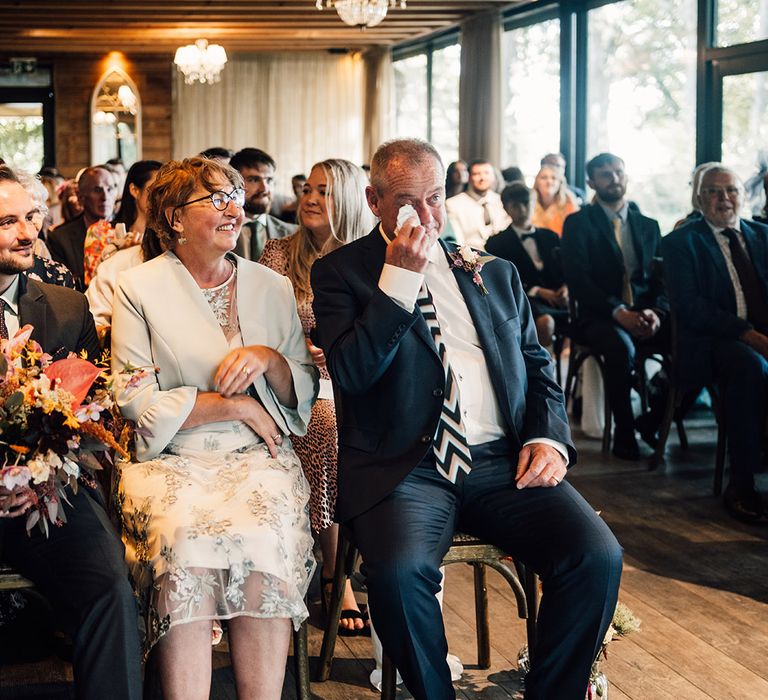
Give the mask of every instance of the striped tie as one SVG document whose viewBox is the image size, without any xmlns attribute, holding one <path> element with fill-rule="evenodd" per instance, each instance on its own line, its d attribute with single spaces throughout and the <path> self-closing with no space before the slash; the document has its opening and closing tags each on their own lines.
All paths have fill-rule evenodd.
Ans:
<svg viewBox="0 0 768 700">
<path fill-rule="evenodd" d="M 417 303 L 430 331 L 445 371 L 446 381 L 441 415 L 433 441 L 433 448 L 438 472 L 450 482 L 456 483 L 461 469 L 468 474 L 471 469 L 471 454 L 467 443 L 465 429 L 462 421 L 459 400 L 459 392 L 448 359 L 432 297 L 424 282 L 419 293 Z"/>
<path fill-rule="evenodd" d="M 5 319 L 5 308 L 6 304 L 4 300 L 0 298 L 0 339 L 8 339 L 9 335 L 8 330 Z"/>
</svg>

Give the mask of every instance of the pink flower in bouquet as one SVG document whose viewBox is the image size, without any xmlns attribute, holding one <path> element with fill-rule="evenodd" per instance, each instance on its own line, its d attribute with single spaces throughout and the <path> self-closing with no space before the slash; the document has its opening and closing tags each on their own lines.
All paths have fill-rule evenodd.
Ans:
<svg viewBox="0 0 768 700">
<path fill-rule="evenodd" d="M 93 383 L 102 371 L 87 360 L 76 357 L 72 357 L 54 362 L 44 369 L 44 374 L 50 379 L 52 384 L 57 381 L 57 387 L 65 390 L 73 395 L 74 399 L 71 407 L 73 411 L 77 409 L 85 398 Z"/>
<path fill-rule="evenodd" d="M 26 324 L 15 333 L 12 339 L 2 341 L 2 352 L 10 361 L 19 356 L 29 340 L 34 329 L 32 325 Z"/>
<path fill-rule="evenodd" d="M 84 406 L 80 406 L 75 412 L 76 419 L 81 423 L 89 420 L 94 422 L 99 420 L 102 411 L 105 410 L 105 407 L 95 402 L 92 402 Z"/>
<path fill-rule="evenodd" d="M 15 465 L 0 469 L 0 485 L 10 491 L 17 487 L 22 487 L 27 486 L 32 476 L 28 467 Z"/>
</svg>

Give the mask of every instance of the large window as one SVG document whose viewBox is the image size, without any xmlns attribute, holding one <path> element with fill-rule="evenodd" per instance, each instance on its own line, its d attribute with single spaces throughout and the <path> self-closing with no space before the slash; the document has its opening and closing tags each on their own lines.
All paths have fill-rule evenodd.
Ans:
<svg viewBox="0 0 768 700">
<path fill-rule="evenodd" d="M 727 46 L 751 42 L 768 38 L 768 0 L 717 0 L 716 44 L 720 46 Z"/>
<path fill-rule="evenodd" d="M 458 158 L 460 47 L 458 43 L 426 45 L 418 52 L 393 61 L 395 80 L 396 130 L 398 137 L 416 137 L 428 140 L 437 148 L 446 164 Z"/>
<path fill-rule="evenodd" d="M 553 19 L 528 26 L 512 29 L 504 33 L 503 53 L 506 69 L 503 98 L 503 167 L 519 166 L 530 179 L 537 173 L 541 157 L 547 153 L 559 151 L 560 133 L 560 83 L 559 20 Z"/>
<path fill-rule="evenodd" d="M 35 174 L 42 167 L 44 154 L 43 121 L 43 105 L 39 103 L 2 103 L 0 107 L 0 155 L 12 168 Z"/>
<path fill-rule="evenodd" d="M 624 158 L 630 179 L 627 195 L 648 215 L 659 220 L 663 233 L 670 231 L 674 223 L 690 211 L 690 192 L 687 185 L 695 162 L 696 66 L 696 0 L 679 0 L 673 4 L 666 0 L 626 0 L 593 9 L 588 16 L 588 87 L 587 158 L 606 150 Z"/>
<path fill-rule="evenodd" d="M 409 137 L 426 139 L 428 135 L 428 95 L 427 54 L 420 53 L 413 56 L 394 62 L 396 105 L 396 129 L 398 137 Z"/>
</svg>

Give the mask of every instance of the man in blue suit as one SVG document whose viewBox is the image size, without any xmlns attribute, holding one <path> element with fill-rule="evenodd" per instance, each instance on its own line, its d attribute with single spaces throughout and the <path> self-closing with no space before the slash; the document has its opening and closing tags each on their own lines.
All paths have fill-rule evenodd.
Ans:
<svg viewBox="0 0 768 700">
<path fill-rule="evenodd" d="M 661 245 L 671 308 L 676 311 L 680 330 L 679 368 L 681 382 L 694 387 L 716 382 L 724 404 L 731 471 L 730 482 L 724 494 L 724 505 L 732 517 L 747 522 L 767 522 L 768 512 L 763 497 L 755 490 L 754 473 L 760 464 L 762 435 L 766 408 L 766 380 L 768 373 L 768 226 L 739 218 L 744 201 L 744 188 L 737 175 L 728 168 L 717 165 L 707 170 L 700 180 L 699 202 L 703 217 L 674 231 L 664 238 Z"/>
<path fill-rule="evenodd" d="M 640 453 L 635 436 L 635 427 L 630 398 L 633 381 L 637 344 L 651 344 L 655 349 L 667 350 L 668 342 L 665 320 L 668 304 L 663 288 L 653 273 L 652 263 L 661 239 L 658 222 L 641 214 L 626 198 L 627 176 L 623 159 L 609 153 L 602 153 L 587 162 L 588 184 L 596 191 L 595 201 L 567 218 L 563 228 L 561 259 L 570 295 L 578 310 L 572 323 L 577 337 L 604 356 L 607 389 L 615 426 L 613 445 L 613 455 L 625 459 L 639 459 Z M 653 416 L 644 416 L 639 426 L 642 437 L 653 447 L 661 416 L 659 411 Z"/>
<path fill-rule="evenodd" d="M 554 380 L 550 356 L 537 342 L 532 313 L 514 266 L 498 258 L 485 263 L 478 280 L 473 251 L 438 242 L 445 220 L 444 167 L 435 149 L 424 141 L 405 139 L 383 144 L 372 158 L 368 203 L 381 222 L 370 234 L 320 259 L 311 270 L 318 343 L 324 351 L 335 389 L 339 431 L 339 490 L 336 518 L 349 525 L 363 558 L 373 619 L 385 649 L 399 669 L 410 692 L 419 700 L 448 700 L 455 697 L 446 660 L 447 644 L 436 593 L 441 586 L 440 564 L 457 529 L 499 545 L 542 576 L 544 592 L 532 668 L 526 680 L 526 699 L 582 700 L 590 668 L 614 610 L 621 569 L 621 549 L 608 528 L 564 478 L 575 457 L 561 391 Z M 397 215 L 405 204 L 412 213 Z"/>
</svg>

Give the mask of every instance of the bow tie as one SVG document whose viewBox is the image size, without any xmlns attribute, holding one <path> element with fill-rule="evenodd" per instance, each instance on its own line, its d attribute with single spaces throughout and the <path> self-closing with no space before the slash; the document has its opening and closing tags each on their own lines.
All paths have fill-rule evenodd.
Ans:
<svg viewBox="0 0 768 700">
<path fill-rule="evenodd" d="M 535 238 L 535 233 L 522 233 L 520 237 L 521 242 L 525 242 L 526 240 Z"/>
</svg>

